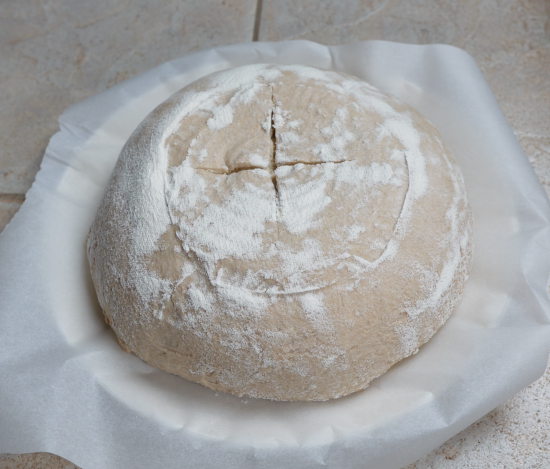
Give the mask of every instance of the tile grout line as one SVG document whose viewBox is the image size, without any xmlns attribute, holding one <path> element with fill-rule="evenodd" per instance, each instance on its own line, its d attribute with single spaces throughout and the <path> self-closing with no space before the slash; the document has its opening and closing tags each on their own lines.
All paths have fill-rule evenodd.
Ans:
<svg viewBox="0 0 550 469">
<path fill-rule="evenodd" d="M 259 37 L 260 26 L 261 16 L 262 12 L 263 0 L 257 0 L 254 26 L 253 35 L 252 41 L 258 41 Z"/>
</svg>

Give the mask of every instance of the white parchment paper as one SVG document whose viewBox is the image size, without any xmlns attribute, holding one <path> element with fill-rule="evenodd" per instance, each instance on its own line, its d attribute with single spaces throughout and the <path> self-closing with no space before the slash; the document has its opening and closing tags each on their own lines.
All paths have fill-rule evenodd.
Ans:
<svg viewBox="0 0 550 469">
<path fill-rule="evenodd" d="M 46 451 L 59 454 L 85 469 L 149 468 L 300 469 L 327 467 L 336 469 L 399 468 L 423 456 L 543 374 L 550 349 L 550 306 L 546 288 L 550 266 L 550 208 L 548 199 L 472 58 L 462 50 L 442 45 L 417 46 L 375 41 L 328 47 L 302 40 L 274 43 L 247 43 L 207 50 L 166 63 L 69 108 L 60 118 L 61 131 L 51 139 L 40 170 L 23 206 L 0 238 L 0 451 L 12 453 Z M 364 391 L 336 400 L 317 403 L 285 403 L 240 398 L 216 392 L 153 368 L 119 348 L 115 336 L 105 324 L 90 279 L 85 252 L 85 238 L 108 179 L 124 142 L 142 119 L 172 93 L 201 76 L 221 69 L 252 63 L 298 63 L 343 71 L 360 77 L 403 100 L 425 115 L 443 135 L 463 170 L 474 213 L 475 262 L 462 299 L 451 319 L 418 354 L 399 363 Z"/>
</svg>

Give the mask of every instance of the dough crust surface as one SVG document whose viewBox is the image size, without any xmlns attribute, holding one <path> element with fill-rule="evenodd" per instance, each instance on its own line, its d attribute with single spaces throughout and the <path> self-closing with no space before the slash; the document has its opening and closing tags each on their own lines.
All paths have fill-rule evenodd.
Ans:
<svg viewBox="0 0 550 469">
<path fill-rule="evenodd" d="M 447 320 L 460 298 L 472 261 L 472 216 L 461 172 L 437 131 L 418 112 L 353 76 L 308 67 L 259 64 L 211 74 L 182 89 L 154 110 L 133 133 L 122 151 L 88 237 L 88 254 L 93 281 L 107 320 L 124 347 L 152 365 L 217 390 L 244 396 L 284 400 L 326 400 L 361 390 L 397 362 L 417 351 Z"/>
</svg>

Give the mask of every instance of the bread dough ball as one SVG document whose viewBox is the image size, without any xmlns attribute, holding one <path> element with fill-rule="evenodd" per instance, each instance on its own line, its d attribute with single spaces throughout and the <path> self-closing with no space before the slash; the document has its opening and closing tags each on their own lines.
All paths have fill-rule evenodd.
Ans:
<svg viewBox="0 0 550 469">
<path fill-rule="evenodd" d="M 244 396 L 284 400 L 326 400 L 361 390 L 400 360 L 412 354 L 442 326 L 458 302 L 470 269 L 472 253 L 472 217 L 461 172 L 437 131 L 418 112 L 353 76 L 309 67 L 260 64 L 231 69 L 204 77 L 179 91 L 153 111 L 133 133 L 121 153 L 88 237 L 88 254 L 92 276 L 104 314 L 124 348 L 157 367 L 213 389 Z"/>
</svg>

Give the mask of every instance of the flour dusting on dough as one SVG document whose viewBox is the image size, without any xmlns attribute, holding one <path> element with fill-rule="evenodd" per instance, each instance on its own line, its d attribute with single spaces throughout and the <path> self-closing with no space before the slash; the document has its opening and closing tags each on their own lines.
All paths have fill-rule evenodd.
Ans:
<svg viewBox="0 0 550 469">
<path fill-rule="evenodd" d="M 472 220 L 462 176 L 436 130 L 415 111 L 353 76 L 308 67 L 257 64 L 216 73 L 189 85 L 160 106 L 139 126 L 123 149 L 88 239 L 88 253 L 99 300 L 120 341 L 149 363 L 212 388 L 247 396 L 286 400 L 321 400 L 338 397 L 362 389 L 396 362 L 418 350 L 448 318 L 460 296 L 471 264 Z"/>
</svg>

